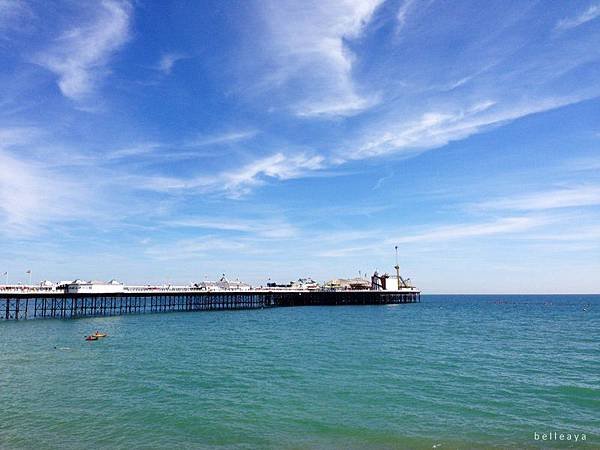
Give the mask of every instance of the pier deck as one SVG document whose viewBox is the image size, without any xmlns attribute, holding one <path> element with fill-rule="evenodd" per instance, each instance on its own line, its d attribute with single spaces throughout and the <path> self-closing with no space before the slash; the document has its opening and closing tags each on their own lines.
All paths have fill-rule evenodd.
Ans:
<svg viewBox="0 0 600 450">
<path fill-rule="evenodd" d="M 333 305 L 376 305 L 420 302 L 420 293 L 416 291 L 408 292 L 386 291 L 228 291 L 215 292 L 199 291 L 175 292 L 162 291 L 158 292 L 129 292 L 106 294 L 71 294 L 54 292 L 48 293 L 25 292 L 21 293 L 0 293 L 0 320 L 15 320 L 45 318 L 57 318 L 64 319 L 150 313 L 187 311 L 254 309 L 280 307 Z"/>
</svg>

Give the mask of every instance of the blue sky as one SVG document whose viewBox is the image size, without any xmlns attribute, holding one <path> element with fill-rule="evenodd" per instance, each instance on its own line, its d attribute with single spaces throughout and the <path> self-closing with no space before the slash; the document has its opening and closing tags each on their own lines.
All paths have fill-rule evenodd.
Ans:
<svg viewBox="0 0 600 450">
<path fill-rule="evenodd" d="M 0 272 L 8 271 L 13 282 L 26 280 L 25 270 L 32 269 L 34 279 L 113 278 L 135 283 L 212 279 L 223 273 L 255 283 L 309 276 L 319 280 L 393 268 L 394 246 L 399 245 L 402 271 L 426 292 L 600 292 L 600 5 L 599 1 L 471 2 L 350 0 L 157 2 L 143 1 L 53 2 L 0 0 Z"/>
</svg>

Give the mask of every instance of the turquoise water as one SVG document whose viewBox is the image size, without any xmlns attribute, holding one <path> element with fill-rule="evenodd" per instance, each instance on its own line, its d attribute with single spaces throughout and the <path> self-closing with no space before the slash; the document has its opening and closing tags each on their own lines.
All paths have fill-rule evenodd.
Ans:
<svg viewBox="0 0 600 450">
<path fill-rule="evenodd" d="M 70 320 L 0 322 L 0 448 L 131 448 L 281 448 L 286 449 L 341 448 L 459 448 L 600 447 L 600 296 L 424 296 L 421 304 L 386 306 L 306 307 L 245 311 L 179 313 Z M 559 433 L 586 434 L 587 441 L 535 441 L 534 433 Z M 99 342 L 85 342 L 83 337 L 98 329 L 111 335 Z"/>
</svg>

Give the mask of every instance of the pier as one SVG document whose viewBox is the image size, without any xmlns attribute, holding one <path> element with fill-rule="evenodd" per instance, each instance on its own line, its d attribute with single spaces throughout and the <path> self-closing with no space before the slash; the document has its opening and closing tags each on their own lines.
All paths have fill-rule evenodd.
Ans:
<svg viewBox="0 0 600 450">
<path fill-rule="evenodd" d="M 76 318 L 113 316 L 129 314 L 161 313 L 170 312 L 256 309 L 282 307 L 348 305 L 382 305 L 412 303 L 420 302 L 420 292 L 363 290 L 357 291 L 281 291 L 256 290 L 237 292 L 232 291 L 214 292 L 198 291 L 176 292 L 124 292 L 105 294 L 73 294 L 61 292 L 44 293 L 36 292 L 12 293 L 0 293 L 0 320 L 15 320 L 47 318 L 72 319 Z"/>
</svg>

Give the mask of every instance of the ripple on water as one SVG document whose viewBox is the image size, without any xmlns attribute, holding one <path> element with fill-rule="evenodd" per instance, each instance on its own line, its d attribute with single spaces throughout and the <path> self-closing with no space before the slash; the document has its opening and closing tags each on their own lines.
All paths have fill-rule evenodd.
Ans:
<svg viewBox="0 0 600 450">
<path fill-rule="evenodd" d="M 583 432 L 589 434 L 588 448 L 600 446 L 597 413 L 600 409 L 600 369 L 599 362 L 600 298 L 563 296 L 426 296 L 421 304 L 392 307 L 313 307 L 252 311 L 169 314 L 56 321 L 0 323 L 0 447 L 15 448 L 162 448 L 166 447 L 287 448 L 410 448 L 536 447 L 532 432 Z M 108 339 L 92 343 L 83 341 L 83 336 L 97 329 L 108 332 Z"/>
</svg>

